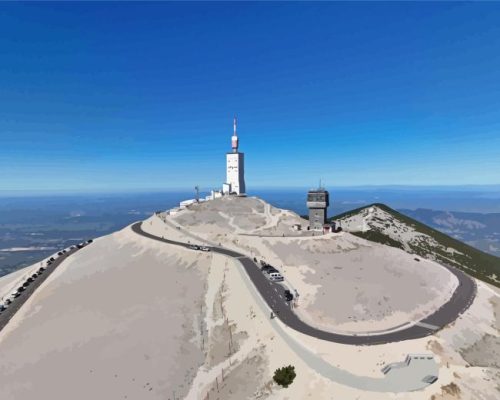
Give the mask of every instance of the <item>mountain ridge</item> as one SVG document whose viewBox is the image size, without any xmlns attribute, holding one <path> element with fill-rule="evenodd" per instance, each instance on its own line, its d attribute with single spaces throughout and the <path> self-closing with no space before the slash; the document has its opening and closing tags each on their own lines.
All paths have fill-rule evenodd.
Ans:
<svg viewBox="0 0 500 400">
<path fill-rule="evenodd" d="M 382 203 L 373 203 L 335 216 L 330 219 L 338 224 L 344 230 L 364 239 L 402 249 L 418 256 L 454 266 L 477 278 L 500 288 L 500 258 L 484 252 L 397 211 Z"/>
</svg>

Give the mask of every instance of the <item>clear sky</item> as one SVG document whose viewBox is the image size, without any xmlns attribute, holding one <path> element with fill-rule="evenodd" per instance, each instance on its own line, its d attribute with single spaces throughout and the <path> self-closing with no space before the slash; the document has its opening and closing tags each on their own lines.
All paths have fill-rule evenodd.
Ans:
<svg viewBox="0 0 500 400">
<path fill-rule="evenodd" d="M 225 152 L 229 150 L 233 115 L 238 114 L 241 150 L 245 152 L 247 188 L 270 186 L 314 186 L 321 177 L 327 185 L 385 185 L 500 184 L 500 3 L 482 3 L 147 3 L 108 3 L 1 3 L 0 13 L 0 190 L 90 190 L 190 188 L 197 184 L 205 188 L 218 185 L 225 179 Z"/>
</svg>

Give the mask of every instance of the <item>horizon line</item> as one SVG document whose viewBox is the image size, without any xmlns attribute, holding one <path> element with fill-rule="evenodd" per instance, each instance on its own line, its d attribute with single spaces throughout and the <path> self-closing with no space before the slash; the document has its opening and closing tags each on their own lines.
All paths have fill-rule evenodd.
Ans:
<svg viewBox="0 0 500 400">
<path fill-rule="evenodd" d="M 50 190 L 40 189 L 0 189 L 0 197 L 36 196 L 65 195 L 80 195 L 84 194 L 93 195 L 118 194 L 137 194 L 160 193 L 185 192 L 194 192 L 194 188 L 182 187 L 171 187 L 167 188 L 126 188 L 104 189 L 54 189 Z M 411 185 L 407 184 L 377 184 L 355 185 L 326 185 L 325 188 L 331 190 L 366 190 L 387 189 L 406 190 L 410 189 L 439 190 L 454 190 L 465 189 L 474 190 L 489 189 L 500 190 L 500 183 L 494 184 L 426 184 Z M 273 190 L 277 191 L 284 190 L 309 190 L 314 188 L 305 185 L 297 186 L 271 186 L 263 185 L 253 187 L 249 194 L 251 195 L 253 191 L 266 190 Z M 202 193 L 210 193 L 211 188 L 203 188 Z"/>
</svg>

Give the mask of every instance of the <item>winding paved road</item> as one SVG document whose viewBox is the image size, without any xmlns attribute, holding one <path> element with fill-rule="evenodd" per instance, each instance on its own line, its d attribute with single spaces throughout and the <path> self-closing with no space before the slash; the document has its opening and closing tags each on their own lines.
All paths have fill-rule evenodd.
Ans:
<svg viewBox="0 0 500 400">
<path fill-rule="evenodd" d="M 235 251 L 216 246 L 211 246 L 211 251 L 235 258 L 241 263 L 248 276 L 270 308 L 274 310 L 280 320 L 291 328 L 303 333 L 317 338 L 342 344 L 359 345 L 374 345 L 420 338 L 430 335 L 457 319 L 471 304 L 476 294 L 477 289 L 474 280 L 463 272 L 453 267 L 444 265 L 451 273 L 457 277 L 459 284 L 449 301 L 431 315 L 411 326 L 395 331 L 366 335 L 351 335 L 328 332 L 313 327 L 300 320 L 283 298 L 283 286 L 269 281 L 260 270 L 259 266 L 251 259 L 244 255 Z M 154 240 L 187 248 L 191 244 L 166 239 L 153 235 L 142 230 L 142 221 L 132 225 L 132 229 L 135 233 Z"/>
</svg>

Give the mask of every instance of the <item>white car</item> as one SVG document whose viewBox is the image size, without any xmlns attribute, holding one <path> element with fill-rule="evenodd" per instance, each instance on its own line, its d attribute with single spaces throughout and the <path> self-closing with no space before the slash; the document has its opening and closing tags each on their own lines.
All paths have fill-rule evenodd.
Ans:
<svg viewBox="0 0 500 400">
<path fill-rule="evenodd" d="M 205 246 L 201 246 L 200 249 L 201 250 L 206 252 L 210 252 L 211 251 L 210 247 Z"/>
<path fill-rule="evenodd" d="M 272 281 L 283 281 L 284 279 L 282 275 L 278 272 L 272 272 L 268 274 L 267 275 L 268 279 Z"/>
</svg>

